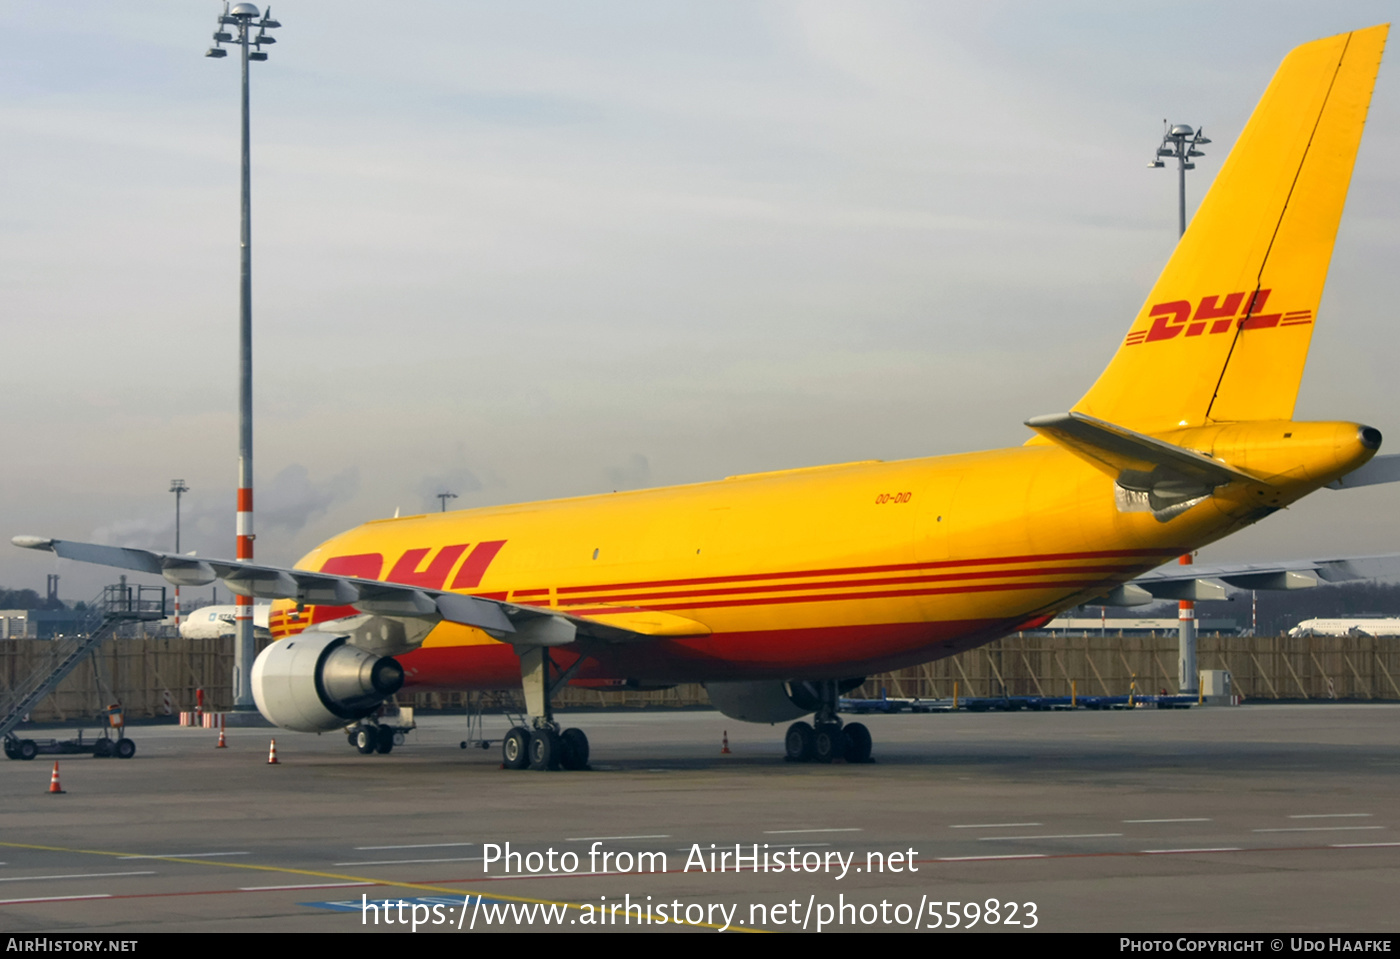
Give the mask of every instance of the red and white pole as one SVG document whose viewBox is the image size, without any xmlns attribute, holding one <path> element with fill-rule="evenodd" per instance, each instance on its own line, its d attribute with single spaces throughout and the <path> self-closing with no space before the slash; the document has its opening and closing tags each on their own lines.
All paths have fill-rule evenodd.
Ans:
<svg viewBox="0 0 1400 959">
<path fill-rule="evenodd" d="M 1179 605 L 1179 693 L 1183 695 L 1196 694 L 1198 685 L 1197 650 L 1197 626 L 1194 600 L 1180 600 Z M 1179 564 L 1185 566 L 1192 565 L 1192 554 L 1187 554 L 1180 557 Z"/>
<path fill-rule="evenodd" d="M 245 562 L 253 560 L 253 469 L 251 255 L 250 138 L 249 99 L 249 19 L 258 15 L 256 8 L 251 7 L 251 14 L 241 14 L 239 39 L 242 50 L 242 142 L 240 266 L 239 379 L 239 447 L 236 528 L 236 559 Z M 252 597 L 235 595 L 235 648 L 234 709 L 251 711 L 256 705 L 251 690 L 251 671 L 256 652 L 254 639 Z"/>
<path fill-rule="evenodd" d="M 252 597 L 235 594 L 235 708 L 250 708 L 255 705 L 251 695 L 250 678 L 255 646 Z M 241 562 L 253 561 L 253 492 L 250 478 L 240 477 L 240 483 L 247 482 L 246 486 L 241 485 L 237 492 L 236 531 L 236 559 Z"/>
</svg>

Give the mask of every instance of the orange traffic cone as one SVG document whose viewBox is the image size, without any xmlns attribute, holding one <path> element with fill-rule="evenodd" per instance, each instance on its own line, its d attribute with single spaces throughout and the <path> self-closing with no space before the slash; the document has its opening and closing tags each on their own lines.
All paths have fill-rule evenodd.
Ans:
<svg viewBox="0 0 1400 959">
<path fill-rule="evenodd" d="M 723 736 L 721 754 L 731 754 L 731 751 L 729 747 L 727 735 L 727 730 L 725 730 Z"/>
<path fill-rule="evenodd" d="M 275 739 L 272 739 L 270 745 L 270 749 L 267 764 L 280 764 L 277 757 Z"/>
<path fill-rule="evenodd" d="M 218 742 L 217 740 L 216 748 L 227 748 L 226 744 L 225 733 L 222 725 L 220 728 Z"/>
<path fill-rule="evenodd" d="M 65 794 L 66 791 L 61 788 L 59 776 L 59 762 L 55 761 L 52 772 L 50 786 L 48 790 L 49 794 Z"/>
</svg>

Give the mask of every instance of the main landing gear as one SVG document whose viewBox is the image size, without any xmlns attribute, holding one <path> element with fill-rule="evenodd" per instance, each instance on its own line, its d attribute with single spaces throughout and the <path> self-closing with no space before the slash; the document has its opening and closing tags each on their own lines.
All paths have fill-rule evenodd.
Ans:
<svg viewBox="0 0 1400 959">
<path fill-rule="evenodd" d="M 520 652 L 522 679 L 526 702 L 527 724 L 510 729 L 502 743 L 502 761 L 505 769 L 580 770 L 589 768 L 589 744 L 586 735 L 577 728 L 562 729 L 553 717 L 550 702 L 552 694 L 567 683 L 582 662 L 582 657 L 550 683 L 549 675 L 552 664 L 546 647 L 531 647 Z"/>
<path fill-rule="evenodd" d="M 850 763 L 871 763 L 872 739 L 866 726 L 858 722 L 843 724 L 837 712 L 838 691 L 836 681 L 823 681 L 815 684 L 821 697 L 811 725 L 804 721 L 795 722 L 788 728 L 785 739 L 786 760 L 794 762 L 829 763 L 837 759 L 843 759 Z"/>
</svg>

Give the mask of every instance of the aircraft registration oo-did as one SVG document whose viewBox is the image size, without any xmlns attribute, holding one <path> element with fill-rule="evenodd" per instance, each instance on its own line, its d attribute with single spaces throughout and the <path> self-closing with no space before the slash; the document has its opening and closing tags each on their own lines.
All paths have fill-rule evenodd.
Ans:
<svg viewBox="0 0 1400 959">
<path fill-rule="evenodd" d="M 524 688 L 528 717 L 502 744 L 508 768 L 582 768 L 589 762 L 587 737 L 554 722 L 549 697 L 563 685 L 654 687 L 701 681 L 725 715 L 756 722 L 794 721 L 785 740 L 790 759 L 867 761 L 873 748 L 867 728 L 838 718 L 837 697 L 870 673 L 936 660 L 1044 622 L 1068 607 L 1124 591 L 1124 584 L 1155 567 L 1243 528 L 1364 466 L 1381 444 L 1379 431 L 1352 422 L 1298 422 L 1291 417 L 1388 27 L 1384 25 L 1307 43 L 1287 55 L 1110 364 L 1072 410 L 1027 421 L 1035 435 L 1018 448 L 895 462 L 868 461 L 740 476 L 694 485 L 374 521 L 330 539 L 290 568 L 35 537 L 16 537 L 15 544 L 79 560 L 156 573 L 181 586 L 221 581 L 239 595 L 276 599 L 269 624 L 276 641 L 259 655 L 252 672 L 255 703 L 270 721 L 295 730 L 326 731 L 354 724 L 374 742 L 376 709 L 396 691 Z"/>
</svg>

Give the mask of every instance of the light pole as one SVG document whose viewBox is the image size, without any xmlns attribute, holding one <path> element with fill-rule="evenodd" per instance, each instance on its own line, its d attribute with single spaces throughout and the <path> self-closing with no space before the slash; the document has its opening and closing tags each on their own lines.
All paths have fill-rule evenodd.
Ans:
<svg viewBox="0 0 1400 959">
<path fill-rule="evenodd" d="M 250 146 L 249 97 L 249 61 L 266 61 L 268 55 L 261 48 L 276 41 L 266 32 L 281 25 L 270 17 L 270 8 L 259 21 L 259 10 L 253 3 L 239 2 L 230 7 L 226 4 L 213 37 L 217 44 L 206 52 L 206 57 L 221 58 L 227 55 L 222 43 L 236 43 L 242 54 L 242 137 L 240 267 L 239 455 L 236 526 L 236 559 L 247 562 L 253 559 L 253 457 L 252 432 L 251 285 Z M 234 707 L 245 711 L 255 708 L 250 682 L 251 669 L 256 651 L 253 626 L 251 597 L 236 595 L 235 632 Z"/>
<path fill-rule="evenodd" d="M 454 499 L 458 498 L 457 494 L 450 492 L 443 492 L 435 495 L 441 500 L 441 509 L 440 511 L 445 513 L 445 507 L 448 499 Z"/>
<path fill-rule="evenodd" d="M 1184 124 L 1168 126 L 1164 119 L 1164 136 L 1153 161 L 1148 165 L 1152 168 L 1164 168 L 1163 157 L 1175 157 L 1178 161 L 1179 183 L 1179 236 L 1184 234 L 1186 226 L 1185 203 L 1185 172 L 1196 167 L 1189 159 L 1205 155 L 1197 147 L 1212 142 L 1203 136 L 1203 131 Z"/>
<path fill-rule="evenodd" d="M 183 493 L 189 491 L 183 479 L 172 479 L 169 491 L 175 494 L 176 498 L 175 519 L 175 553 L 180 554 L 180 509 L 181 497 Z M 179 627 L 181 620 L 180 587 L 176 584 L 174 590 L 174 612 L 175 626 Z"/>
<path fill-rule="evenodd" d="M 1184 124 L 1171 125 L 1164 119 L 1164 135 L 1150 168 L 1164 168 L 1164 157 L 1175 157 L 1178 162 L 1179 184 L 1179 237 L 1184 235 L 1186 227 L 1185 198 L 1185 172 L 1196 168 L 1191 159 L 1205 155 L 1197 147 L 1210 143 L 1203 135 L 1203 131 Z M 1179 693 L 1185 695 L 1198 692 L 1197 654 L 1197 626 L 1194 600 L 1180 600 L 1178 609 L 1179 627 Z M 1179 563 L 1186 566 L 1193 562 L 1190 554 L 1179 557 Z"/>
</svg>

